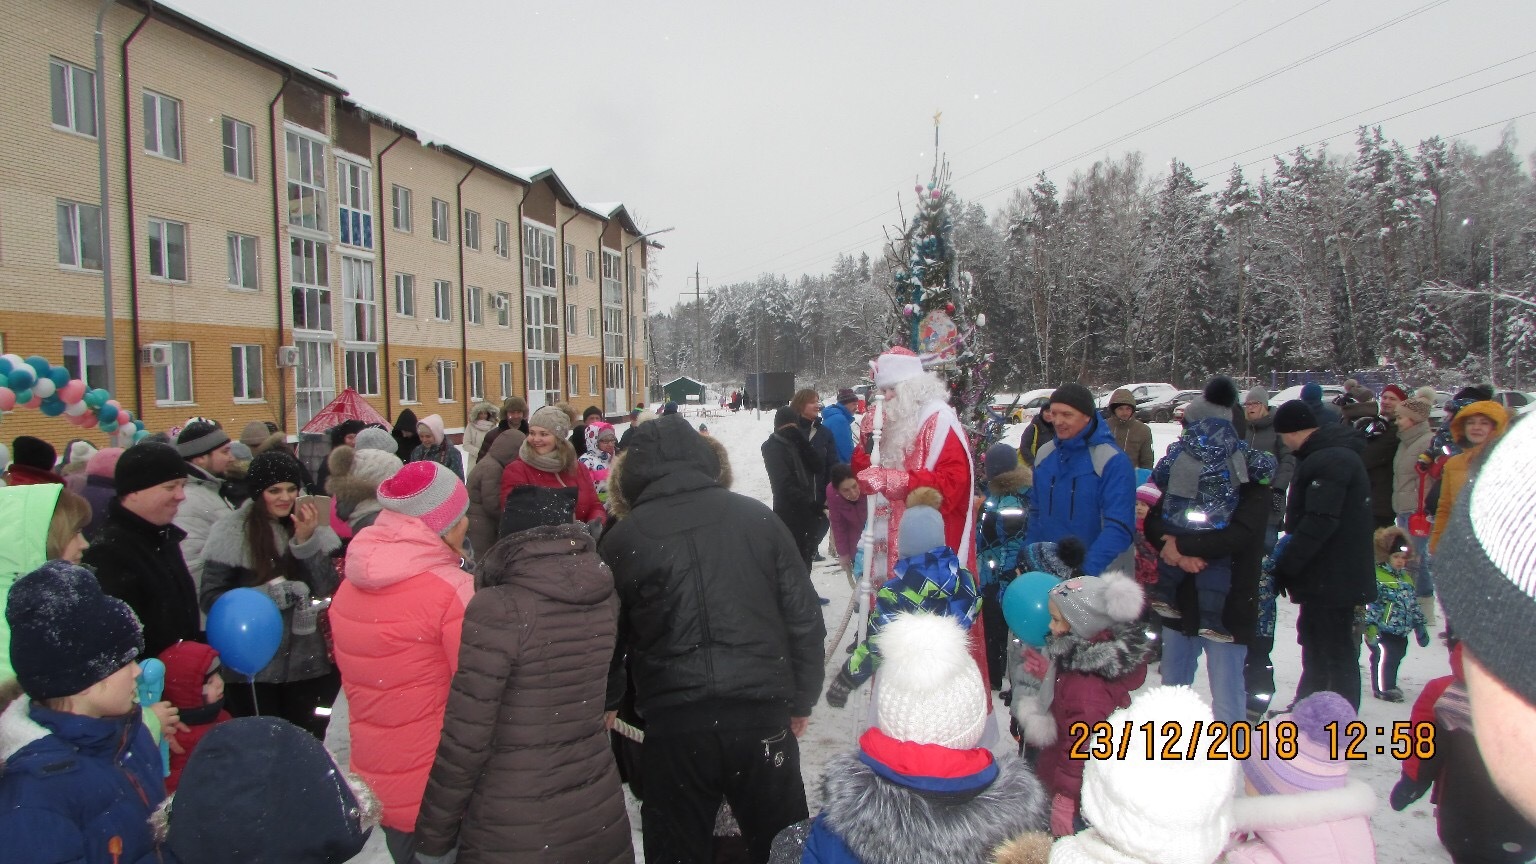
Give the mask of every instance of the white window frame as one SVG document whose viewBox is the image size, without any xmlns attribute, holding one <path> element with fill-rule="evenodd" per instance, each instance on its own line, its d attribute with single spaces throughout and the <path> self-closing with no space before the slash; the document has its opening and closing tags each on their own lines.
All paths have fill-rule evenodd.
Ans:
<svg viewBox="0 0 1536 864">
<path fill-rule="evenodd" d="M 577 326 L 578 328 L 578 308 L 576 304 L 566 304 L 566 331 L 569 336 L 574 336 L 578 335 Z"/>
<path fill-rule="evenodd" d="M 254 126 L 227 116 L 223 116 L 221 124 L 221 138 L 224 172 L 227 176 L 254 182 L 255 172 Z M 244 170 L 242 174 L 242 149 L 243 154 Z"/>
<path fill-rule="evenodd" d="M 258 291 L 260 286 L 259 271 L 259 249 L 257 237 L 236 232 L 228 232 L 226 242 L 228 287 L 235 290 L 248 291 Z"/>
<path fill-rule="evenodd" d="M 588 365 L 589 396 L 601 396 L 599 384 L 598 366 L 596 364 Z"/>
<path fill-rule="evenodd" d="M 502 258 L 510 258 L 510 224 L 504 220 L 496 219 L 495 224 L 495 253 Z"/>
<path fill-rule="evenodd" d="M 556 404 L 560 398 L 560 360 L 558 356 L 538 355 L 530 355 L 527 361 L 528 396 L 530 410 L 535 410 L 534 401 L 540 402 L 539 407 Z"/>
<path fill-rule="evenodd" d="M 567 386 L 569 391 L 569 395 L 576 396 L 580 396 L 580 377 L 578 364 L 568 364 L 567 373 Z"/>
<path fill-rule="evenodd" d="M 290 236 L 290 282 L 292 322 L 295 329 L 326 334 L 334 333 L 333 300 L 329 283 L 329 248 L 325 242 L 294 235 Z M 323 321 L 324 327 L 311 326 Z M 301 325 L 300 308 L 304 312 Z"/>
<path fill-rule="evenodd" d="M 503 400 L 507 399 L 514 394 L 514 364 L 510 362 L 501 362 L 499 365 L 499 372 L 501 392 L 501 396 Z"/>
<path fill-rule="evenodd" d="M 500 304 L 496 309 L 496 326 L 510 329 L 511 319 L 511 295 L 507 292 L 497 292 L 492 296 L 499 298 Z"/>
<path fill-rule="evenodd" d="M 62 228 L 68 232 L 68 238 L 70 261 L 59 259 L 59 266 L 64 269 L 88 272 L 100 272 L 102 255 L 101 208 L 97 205 L 58 199 L 56 203 L 56 228 Z M 83 224 L 89 226 L 90 220 L 81 219 L 83 210 L 93 211 L 95 227 L 94 234 L 96 250 L 95 267 L 87 266 L 85 235 L 81 229 Z M 61 236 L 57 240 L 58 251 L 61 256 L 65 253 L 65 238 Z"/>
<path fill-rule="evenodd" d="M 352 388 L 361 396 L 376 396 L 380 394 L 378 361 L 379 353 L 376 347 L 367 347 L 347 345 L 343 350 L 346 386 Z"/>
<path fill-rule="evenodd" d="M 295 339 L 295 346 L 299 348 L 300 362 L 295 371 L 296 415 L 300 426 L 306 423 L 335 397 L 334 347 L 331 341 L 308 339 Z"/>
<path fill-rule="evenodd" d="M 238 404 L 265 403 L 263 353 L 263 346 L 250 344 L 231 344 L 231 374 L 233 401 Z"/>
<path fill-rule="evenodd" d="M 182 162 L 184 138 L 181 119 L 182 115 L 180 99 L 144 88 L 142 95 L 144 138 L 144 150 L 148 154 L 176 162 Z M 169 129 L 167 129 L 167 114 L 169 114 Z M 167 138 L 172 139 L 167 145 Z"/>
<path fill-rule="evenodd" d="M 607 359 L 604 364 L 605 392 L 605 413 L 612 415 L 621 413 L 622 408 L 626 401 L 626 382 L 625 361 L 621 359 Z"/>
<path fill-rule="evenodd" d="M 480 214 L 476 211 L 465 209 L 462 214 L 463 226 L 463 241 L 466 248 L 477 252 L 481 250 L 480 233 Z"/>
<path fill-rule="evenodd" d="M 624 345 L 624 317 L 622 308 L 610 306 L 604 306 L 603 311 L 603 356 L 607 359 L 617 360 L 625 358 Z"/>
<path fill-rule="evenodd" d="M 438 279 L 433 282 L 434 299 L 433 320 L 441 322 L 452 322 L 452 297 L 453 289 L 451 281 Z"/>
<path fill-rule="evenodd" d="M 95 71 L 55 57 L 50 57 L 50 122 L 56 130 L 95 139 L 99 128 L 99 120 L 96 113 Z M 55 88 L 55 68 L 62 73 L 61 87 Z M 82 83 L 88 84 L 88 92 L 83 100 L 78 91 Z M 61 109 L 66 119 L 65 123 L 59 124 L 55 115 Z M 78 127 L 87 119 L 90 126 L 89 130 Z M 82 111 L 87 112 L 88 116 L 82 117 Z"/>
<path fill-rule="evenodd" d="M 485 367 L 484 361 L 471 361 L 468 365 L 468 398 L 473 401 L 483 401 L 485 397 L 485 387 L 484 383 Z"/>
<path fill-rule="evenodd" d="M 337 158 L 338 193 L 338 239 L 342 245 L 366 249 L 371 249 L 373 245 L 374 228 L 372 206 L 371 166 L 348 159 Z"/>
<path fill-rule="evenodd" d="M 555 236 L 553 229 L 530 221 L 525 220 L 523 224 L 524 230 L 524 242 L 523 247 L 525 288 L 536 289 L 554 290 L 559 287 L 556 281 Z"/>
<path fill-rule="evenodd" d="M 584 254 L 585 258 L 585 267 L 587 278 L 594 281 L 596 280 L 596 254 L 594 250 L 585 250 Z"/>
<path fill-rule="evenodd" d="M 396 361 L 401 404 L 419 404 L 419 398 L 417 374 L 417 360 L 409 358 L 401 358 Z"/>
<path fill-rule="evenodd" d="M 451 237 L 452 231 L 450 224 L 450 212 L 448 202 L 433 197 L 431 201 L 432 219 L 432 229 L 431 234 L 434 241 L 448 243 Z"/>
<path fill-rule="evenodd" d="M 443 404 L 456 402 L 456 389 L 453 365 L 448 361 L 439 360 L 435 364 L 437 370 L 438 388 L 438 402 Z"/>
<path fill-rule="evenodd" d="M 89 389 L 105 388 L 107 375 L 106 342 L 105 338 L 87 337 L 62 337 L 61 355 L 65 368 L 69 370 L 72 379 L 82 379 Z M 92 347 L 99 348 L 101 359 L 99 363 L 91 364 Z M 69 348 L 73 345 L 75 354 L 75 368 L 70 368 Z M 96 371 L 92 374 L 93 365 Z"/>
<path fill-rule="evenodd" d="M 328 232 L 328 189 L 326 173 L 326 141 L 290 128 L 285 130 L 285 171 L 289 225 L 322 233 Z"/>
<path fill-rule="evenodd" d="M 377 345 L 379 341 L 378 306 L 373 270 L 374 262 L 370 259 L 356 256 L 342 255 L 340 261 L 343 302 L 343 325 L 342 338 L 348 343 Z"/>
<path fill-rule="evenodd" d="M 569 286 L 574 286 L 579 284 L 579 280 L 577 274 L 575 256 L 575 246 L 571 243 L 563 244 L 564 271 L 566 284 Z"/>
<path fill-rule="evenodd" d="M 396 273 L 394 279 L 394 312 L 397 317 L 412 318 L 416 317 L 415 276 L 409 273 Z"/>
<path fill-rule="evenodd" d="M 531 292 L 526 295 L 524 312 L 525 346 L 528 351 L 556 355 L 561 352 L 558 298 L 553 294 L 541 292 Z"/>
<path fill-rule="evenodd" d="M 474 325 L 483 325 L 484 290 L 477 286 L 466 286 L 467 295 L 465 300 L 466 306 L 466 315 L 467 323 Z"/>
<path fill-rule="evenodd" d="M 155 369 L 155 400 L 157 406 L 195 405 L 195 392 L 193 386 L 193 370 L 190 345 L 188 341 L 169 341 L 171 364 Z M 177 398 L 176 392 L 184 384 L 186 392 L 185 398 Z"/>
<path fill-rule="evenodd" d="M 619 253 L 603 249 L 602 254 L 602 280 L 601 303 L 606 306 L 622 306 L 623 302 L 622 265 Z"/>
<path fill-rule="evenodd" d="M 586 337 L 597 337 L 597 309 L 594 307 L 588 307 L 586 311 L 587 312 L 586 321 Z"/>
<path fill-rule="evenodd" d="M 188 256 L 187 224 L 180 222 L 151 216 L 148 220 L 148 227 L 146 238 L 149 245 L 146 264 L 151 278 L 171 282 L 184 283 L 188 281 Z M 173 271 L 170 254 L 174 244 L 170 235 L 180 232 L 181 257 L 179 275 Z M 158 256 L 160 272 L 156 272 L 156 260 Z"/>
<path fill-rule="evenodd" d="M 412 215 L 413 194 L 411 189 L 394 183 L 391 190 L 392 226 L 395 230 L 405 233 L 413 233 Z"/>
</svg>

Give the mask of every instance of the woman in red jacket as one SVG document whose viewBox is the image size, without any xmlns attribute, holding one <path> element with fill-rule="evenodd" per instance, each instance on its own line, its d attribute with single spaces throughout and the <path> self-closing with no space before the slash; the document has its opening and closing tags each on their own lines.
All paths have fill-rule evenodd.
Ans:
<svg viewBox="0 0 1536 864">
<path fill-rule="evenodd" d="M 538 410 L 529 418 L 527 436 L 515 460 L 509 463 L 503 471 L 500 488 L 500 499 L 504 506 L 509 494 L 516 488 L 527 486 L 556 489 L 575 488 L 577 492 L 574 521 L 585 522 L 604 519 L 606 514 L 597 496 L 594 483 L 588 471 L 578 461 L 569 440 L 570 420 L 563 410 L 546 405 Z"/>
</svg>

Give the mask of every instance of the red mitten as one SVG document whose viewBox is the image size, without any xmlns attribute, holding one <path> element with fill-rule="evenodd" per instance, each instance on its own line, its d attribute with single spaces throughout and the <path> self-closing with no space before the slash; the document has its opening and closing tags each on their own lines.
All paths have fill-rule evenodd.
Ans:
<svg viewBox="0 0 1536 864">
<path fill-rule="evenodd" d="M 1068 836 L 1074 834 L 1073 825 L 1076 807 L 1075 801 L 1061 794 L 1055 794 L 1052 799 L 1050 823 L 1052 835 L 1056 837 Z"/>
<path fill-rule="evenodd" d="M 905 471 L 874 466 L 857 473 L 857 478 L 865 494 L 884 494 L 888 500 L 903 500 L 908 490 L 908 477 Z"/>
</svg>

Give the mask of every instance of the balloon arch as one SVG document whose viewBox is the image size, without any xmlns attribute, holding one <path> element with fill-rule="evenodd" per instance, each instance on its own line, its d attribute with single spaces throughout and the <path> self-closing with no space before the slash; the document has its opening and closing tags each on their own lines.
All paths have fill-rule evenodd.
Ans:
<svg viewBox="0 0 1536 864">
<path fill-rule="evenodd" d="M 109 435 L 118 435 L 137 443 L 148 435 L 141 420 L 136 418 L 105 389 L 88 389 L 84 380 L 72 377 L 66 367 L 51 365 L 46 358 L 36 355 L 24 358 L 14 354 L 0 355 L 0 411 L 13 411 L 21 408 L 36 409 L 45 416 L 58 417 L 82 429 L 95 428 Z"/>
</svg>

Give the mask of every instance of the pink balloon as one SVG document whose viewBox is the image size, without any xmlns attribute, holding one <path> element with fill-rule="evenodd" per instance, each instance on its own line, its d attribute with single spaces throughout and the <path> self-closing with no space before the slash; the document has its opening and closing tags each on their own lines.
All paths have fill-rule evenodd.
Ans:
<svg viewBox="0 0 1536 864">
<path fill-rule="evenodd" d="M 16 405 L 15 393 L 7 387 L 0 387 L 0 411 L 13 411 Z"/>
<path fill-rule="evenodd" d="M 119 404 L 118 400 L 114 399 L 109 399 L 105 404 L 121 409 L 121 405 Z"/>
<path fill-rule="evenodd" d="M 121 409 L 118 414 L 117 421 L 120 427 L 130 425 L 133 418 L 131 412 L 127 409 Z"/>
<path fill-rule="evenodd" d="M 34 409 L 38 408 L 41 404 L 43 400 L 43 397 L 35 395 L 24 405 L 24 407 Z"/>
<path fill-rule="evenodd" d="M 77 379 L 73 379 L 57 391 L 57 396 L 67 404 L 69 404 L 81 401 L 87 389 L 84 381 Z"/>
</svg>

